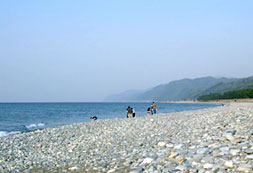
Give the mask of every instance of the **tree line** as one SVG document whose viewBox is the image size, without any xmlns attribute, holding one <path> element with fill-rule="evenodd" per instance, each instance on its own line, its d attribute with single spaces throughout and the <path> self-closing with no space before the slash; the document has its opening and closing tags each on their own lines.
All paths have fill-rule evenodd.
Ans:
<svg viewBox="0 0 253 173">
<path fill-rule="evenodd" d="M 249 98 L 253 98 L 253 89 L 245 89 L 241 90 L 237 90 L 225 92 L 223 94 L 217 93 L 213 93 L 206 95 L 201 96 L 197 99 L 200 101 L 218 100 L 223 99 L 238 99 Z"/>
</svg>

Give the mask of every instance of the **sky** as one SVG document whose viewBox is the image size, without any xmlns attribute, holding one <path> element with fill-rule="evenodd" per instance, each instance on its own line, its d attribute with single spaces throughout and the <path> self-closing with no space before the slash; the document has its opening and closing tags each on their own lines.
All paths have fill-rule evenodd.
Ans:
<svg viewBox="0 0 253 173">
<path fill-rule="evenodd" d="M 27 0 L 2 0 L 0 4 L 0 102 L 77 102 L 102 101 L 108 95 L 122 92 L 131 89 L 145 89 L 175 80 L 186 78 L 196 78 L 208 76 L 221 77 L 247 77 L 253 75 L 253 21 L 253 1 L 249 0 L 209 0 L 205 1 L 195 0 L 190 1 L 186 0 L 165 1 L 161 0 L 135 0 L 103 1 L 95 0 L 89 1 L 77 0 L 73 1 L 65 0 L 45 0 L 41 1 Z"/>
</svg>

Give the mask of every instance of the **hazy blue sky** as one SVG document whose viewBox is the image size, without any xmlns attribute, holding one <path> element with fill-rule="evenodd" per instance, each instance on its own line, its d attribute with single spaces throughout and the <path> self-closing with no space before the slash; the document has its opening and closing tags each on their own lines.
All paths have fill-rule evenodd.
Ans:
<svg viewBox="0 0 253 173">
<path fill-rule="evenodd" d="M 148 88 L 177 79 L 209 76 L 222 77 L 247 77 L 253 75 L 253 0 L 227 0 L 191 1 L 187 0 L 163 1 L 146 0 L 104 1 L 91 0 L 93 1 L 45 0 L 38 1 L 30 0 L 1 0 L 0 5 L 0 101 L 100 101 L 107 95 L 130 89 L 143 89 Z"/>
</svg>

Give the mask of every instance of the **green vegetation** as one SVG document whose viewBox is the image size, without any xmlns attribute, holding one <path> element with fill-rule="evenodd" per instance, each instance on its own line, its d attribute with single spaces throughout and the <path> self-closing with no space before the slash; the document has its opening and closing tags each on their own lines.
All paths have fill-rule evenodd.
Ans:
<svg viewBox="0 0 253 173">
<path fill-rule="evenodd" d="M 215 100 L 224 99 L 236 99 L 249 98 L 253 98 L 253 89 L 242 89 L 244 90 L 239 90 L 229 91 L 222 94 L 218 93 L 214 93 L 206 95 L 200 96 L 198 99 L 198 100 L 203 101 Z"/>
<path fill-rule="evenodd" d="M 206 95 L 210 93 L 219 93 L 221 94 L 225 92 L 237 90 L 250 89 L 252 89 L 253 87 L 253 76 L 250 76 L 252 77 L 238 79 L 231 82 L 226 82 L 228 83 L 221 82 L 209 88 L 203 92 L 201 92 L 199 96 Z"/>
</svg>

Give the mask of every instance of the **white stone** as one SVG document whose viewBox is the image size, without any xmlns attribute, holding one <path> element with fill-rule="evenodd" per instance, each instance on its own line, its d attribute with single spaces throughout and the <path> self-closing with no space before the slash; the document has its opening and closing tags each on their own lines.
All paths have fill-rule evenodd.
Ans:
<svg viewBox="0 0 253 173">
<path fill-rule="evenodd" d="M 230 154 L 234 156 L 238 155 L 240 151 L 241 150 L 235 150 L 237 149 L 233 150 L 230 150 Z"/>
<path fill-rule="evenodd" d="M 197 162 L 193 161 L 192 164 L 193 166 L 197 166 L 199 164 Z"/>
<path fill-rule="evenodd" d="M 224 165 L 228 168 L 233 168 L 234 166 L 233 167 L 233 162 L 231 161 L 226 161 Z"/>
<path fill-rule="evenodd" d="M 174 146 L 173 144 L 166 144 L 166 147 L 171 148 L 175 147 Z"/>
<path fill-rule="evenodd" d="M 163 147 L 167 144 L 164 142 L 158 142 L 158 146 Z"/>
<path fill-rule="evenodd" d="M 176 149 L 180 149 L 182 146 L 182 144 L 178 144 L 180 145 L 177 145 L 173 148 Z"/>
<path fill-rule="evenodd" d="M 203 136 L 204 138 L 208 137 L 208 134 L 204 134 Z"/>
<path fill-rule="evenodd" d="M 149 164 L 154 160 L 151 158 L 145 158 L 142 163 L 142 164 L 147 165 L 145 164 Z"/>
<path fill-rule="evenodd" d="M 232 134 L 226 133 L 228 134 L 225 134 L 226 139 L 230 141 L 234 141 L 235 138 L 234 137 Z"/>
<path fill-rule="evenodd" d="M 116 169 L 112 169 L 108 171 L 106 172 L 108 173 L 112 173 L 116 171 Z"/>
<path fill-rule="evenodd" d="M 206 169 L 210 169 L 214 166 L 211 164 L 207 163 L 202 166 Z"/>
<path fill-rule="evenodd" d="M 253 159 L 253 154 L 249 155 L 247 155 L 248 160 L 249 159 Z"/>
<path fill-rule="evenodd" d="M 70 167 L 69 170 L 71 171 L 75 171 L 79 169 L 78 167 L 74 166 L 75 167 Z"/>
</svg>

